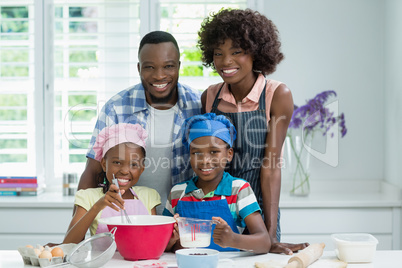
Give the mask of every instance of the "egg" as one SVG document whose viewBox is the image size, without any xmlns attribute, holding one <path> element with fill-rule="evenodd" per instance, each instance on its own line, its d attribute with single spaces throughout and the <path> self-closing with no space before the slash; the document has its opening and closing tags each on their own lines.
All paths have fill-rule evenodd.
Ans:
<svg viewBox="0 0 402 268">
<path fill-rule="evenodd" d="M 36 247 L 36 248 L 40 250 L 41 253 L 44 249 L 44 247 L 38 244 Z"/>
<path fill-rule="evenodd" d="M 49 259 L 49 261 L 51 260 L 52 256 L 51 252 L 46 250 L 44 250 L 39 256 L 39 258 L 45 258 Z"/>
<path fill-rule="evenodd" d="M 64 257 L 64 253 L 62 249 L 59 247 L 54 247 L 51 251 L 52 256 L 55 257 L 62 257 L 62 258 Z"/>
<path fill-rule="evenodd" d="M 37 247 L 36 249 L 35 247 L 34 251 L 37 257 L 38 256 L 43 252 L 39 249 Z"/>
</svg>

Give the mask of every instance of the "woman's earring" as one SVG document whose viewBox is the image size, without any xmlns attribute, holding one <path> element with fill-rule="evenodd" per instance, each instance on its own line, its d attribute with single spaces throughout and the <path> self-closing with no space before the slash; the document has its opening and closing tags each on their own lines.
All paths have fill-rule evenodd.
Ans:
<svg viewBox="0 0 402 268">
<path fill-rule="evenodd" d="M 254 67 L 254 60 L 253 62 L 253 66 L 252 71 L 256 73 L 262 73 L 262 71 L 260 70 L 256 70 Z"/>
</svg>

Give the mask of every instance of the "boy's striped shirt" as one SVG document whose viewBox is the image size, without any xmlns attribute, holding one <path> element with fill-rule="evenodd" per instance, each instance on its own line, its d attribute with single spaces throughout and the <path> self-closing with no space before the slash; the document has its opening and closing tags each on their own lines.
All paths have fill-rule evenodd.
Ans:
<svg viewBox="0 0 402 268">
<path fill-rule="evenodd" d="M 179 200 L 192 202 L 211 201 L 223 199 L 226 199 L 228 203 L 229 209 L 241 234 L 246 226 L 244 220 L 249 215 L 257 211 L 262 212 L 258 204 L 255 196 L 248 182 L 242 179 L 233 177 L 229 173 L 224 172 L 223 177 L 216 190 L 205 195 L 201 189 L 197 188 L 196 183 L 199 177 L 194 177 L 186 182 L 175 185 L 170 192 L 163 215 L 172 216 L 176 213 L 176 207 Z"/>
</svg>

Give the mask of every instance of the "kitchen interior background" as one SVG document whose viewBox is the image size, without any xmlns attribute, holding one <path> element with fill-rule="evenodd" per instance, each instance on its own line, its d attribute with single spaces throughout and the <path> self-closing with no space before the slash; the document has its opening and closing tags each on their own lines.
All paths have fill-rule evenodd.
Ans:
<svg viewBox="0 0 402 268">
<path fill-rule="evenodd" d="M 300 105 L 323 90 L 336 90 L 340 111 L 345 113 L 348 133 L 339 143 L 339 163 L 335 168 L 313 159 L 311 181 L 336 180 L 340 182 L 355 180 L 384 180 L 401 188 L 402 130 L 402 75 L 402 0 L 313 0 L 199 1 L 143 0 L 97 1 L 93 0 L 79 1 L 44 0 L 40 1 L 16 1 L 0 0 L 0 176 L 16 176 L 21 175 L 38 176 L 46 190 L 61 191 L 63 173 L 81 173 L 85 163 L 85 154 L 98 111 L 110 96 L 139 81 L 137 70 L 137 49 L 141 36 L 150 31 L 160 29 L 173 33 L 181 46 L 182 62 L 180 81 L 203 91 L 209 84 L 219 82 L 220 78 L 209 69 L 202 66 L 196 46 L 196 33 L 203 18 L 211 11 L 226 6 L 255 9 L 264 14 L 276 24 L 280 33 L 285 59 L 270 78 L 285 82 L 292 91 L 295 104 Z"/>
</svg>

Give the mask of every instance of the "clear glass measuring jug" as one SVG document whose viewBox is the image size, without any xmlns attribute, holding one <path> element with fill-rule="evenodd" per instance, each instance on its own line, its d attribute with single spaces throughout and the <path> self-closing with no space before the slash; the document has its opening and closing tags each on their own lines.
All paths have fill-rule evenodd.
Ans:
<svg viewBox="0 0 402 268">
<path fill-rule="evenodd" d="M 182 217 L 178 217 L 177 220 L 179 229 L 180 241 L 181 245 L 187 248 L 206 247 L 210 246 L 212 225 L 219 223 L 214 220 L 205 220 L 193 218 Z"/>
</svg>

